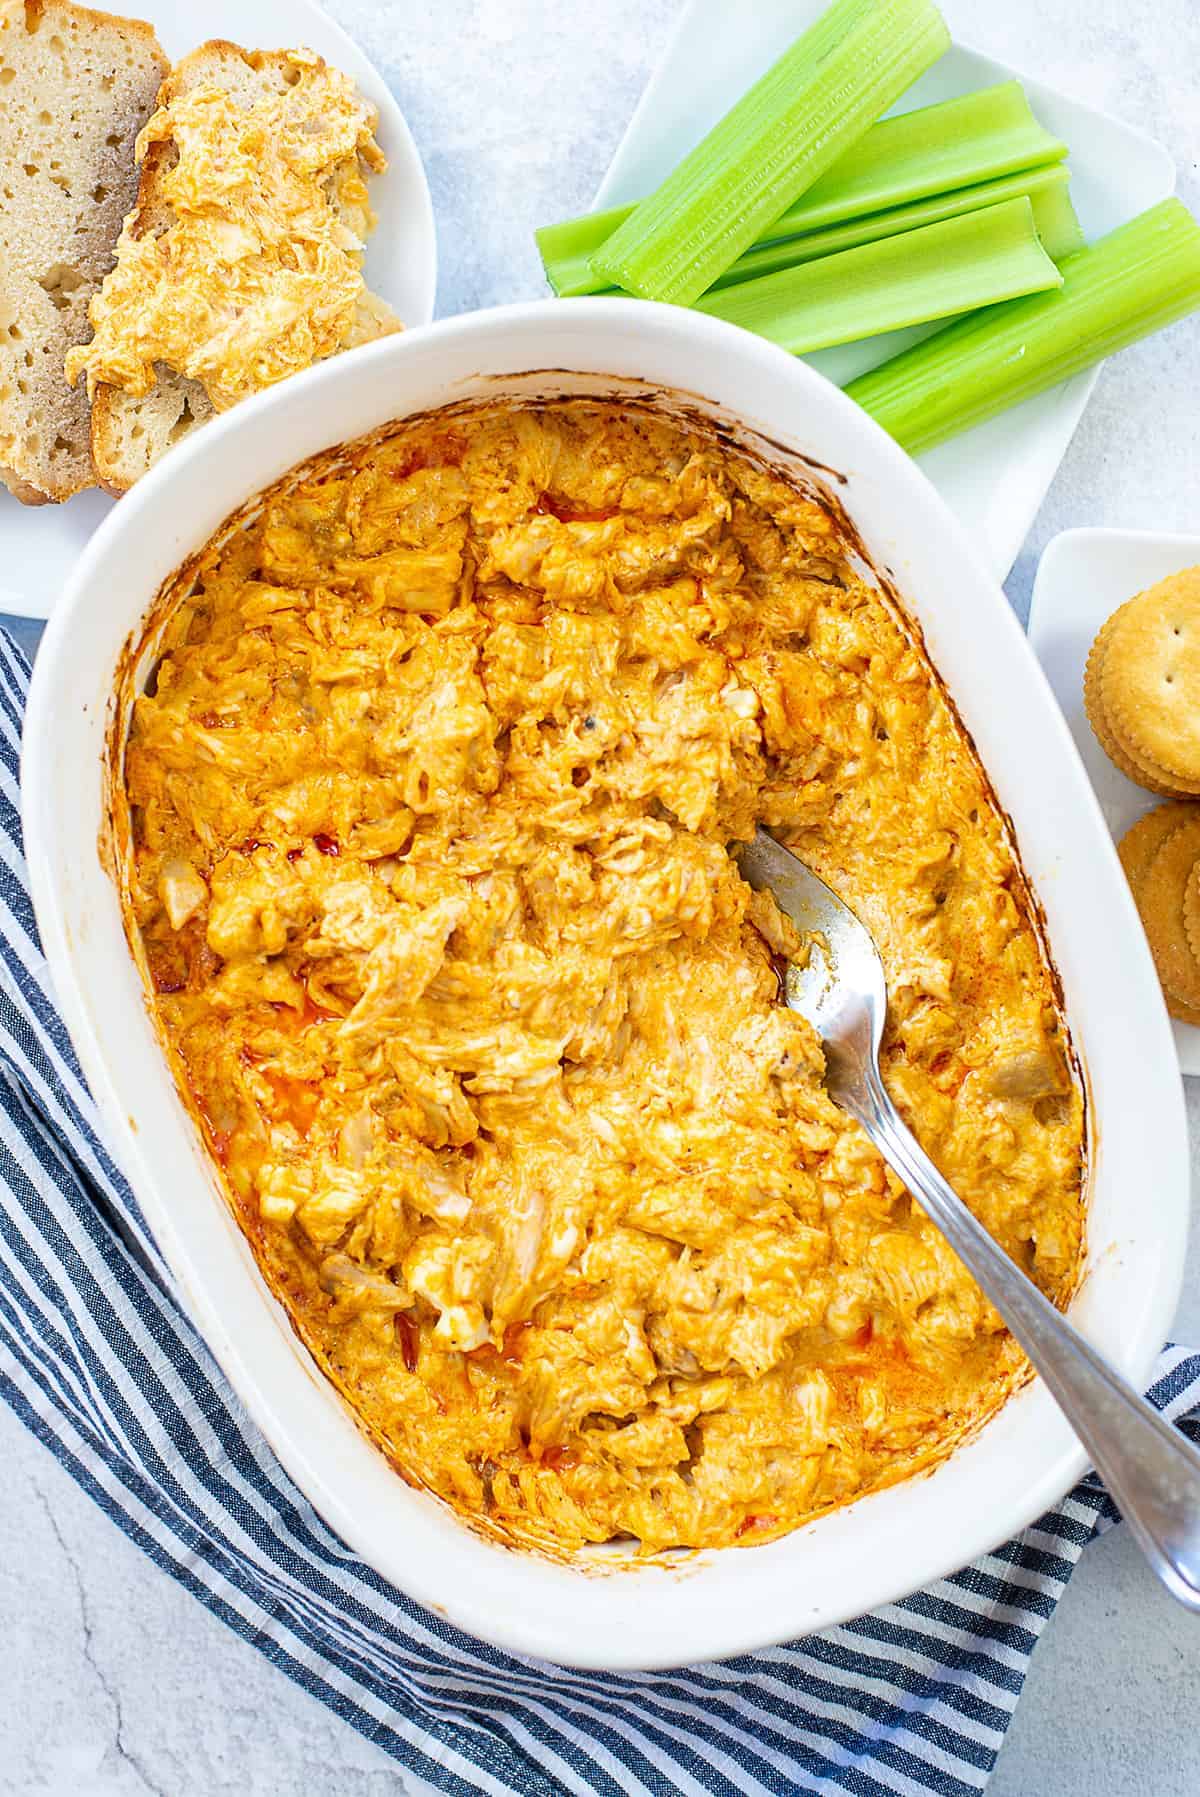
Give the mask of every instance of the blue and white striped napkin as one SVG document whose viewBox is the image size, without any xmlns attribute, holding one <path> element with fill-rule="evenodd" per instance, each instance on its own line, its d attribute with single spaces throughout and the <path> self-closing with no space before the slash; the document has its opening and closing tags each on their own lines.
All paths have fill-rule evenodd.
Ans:
<svg viewBox="0 0 1200 1797">
<path fill-rule="evenodd" d="M 983 1790 L 1005 1735 L 1038 1637 L 1087 1541 L 1116 1515 L 1093 1479 L 1018 1539 L 947 1581 L 877 1613 L 787 1647 L 673 1673 L 613 1676 L 572 1672 L 493 1651 L 457 1632 L 392 1589 L 330 1532 L 274 1460 L 181 1309 L 131 1192 L 102 1144 L 90 1100 L 50 993 L 27 890 L 18 812 L 18 743 L 29 666 L 0 631 L 0 1393 L 119 1527 L 234 1630 L 401 1764 L 412 1791 L 499 1796 L 724 1797 L 730 1793 L 962 1794 Z M 1167 1350 L 1151 1398 L 1174 1417 L 1200 1400 L 1200 1357 Z"/>
</svg>

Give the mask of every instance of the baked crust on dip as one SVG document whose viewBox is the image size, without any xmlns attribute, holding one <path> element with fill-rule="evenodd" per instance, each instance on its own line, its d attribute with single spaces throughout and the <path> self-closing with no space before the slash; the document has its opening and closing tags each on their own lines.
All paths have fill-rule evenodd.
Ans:
<svg viewBox="0 0 1200 1797">
<path fill-rule="evenodd" d="M 575 401 L 437 413 L 312 468 L 203 553 L 166 626 L 152 690 L 136 698 L 115 801 L 129 919 L 160 1029 L 264 1273 L 316 1359 L 399 1470 L 504 1539 L 556 1553 L 618 1537 L 655 1549 L 760 1541 L 934 1461 L 999 1404 L 1026 1370 L 1019 1350 L 933 1226 L 823 1089 L 821 1050 L 808 1024 L 776 1003 L 784 920 L 749 893 L 726 849 L 765 821 L 854 906 L 881 944 L 891 1001 L 882 1061 L 888 1087 L 928 1150 L 990 1230 L 1057 1302 L 1072 1292 L 1081 1251 L 1083 1106 L 1049 968 L 1014 849 L 971 745 L 912 630 L 867 579 L 837 509 L 694 425 L 648 407 Z"/>
</svg>

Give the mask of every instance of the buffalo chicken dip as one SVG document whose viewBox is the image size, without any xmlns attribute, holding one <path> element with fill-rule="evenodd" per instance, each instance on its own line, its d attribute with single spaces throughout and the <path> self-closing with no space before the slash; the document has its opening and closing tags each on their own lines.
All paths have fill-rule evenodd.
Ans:
<svg viewBox="0 0 1200 1797">
<path fill-rule="evenodd" d="M 1071 1295 L 1081 1254 L 1083 1105 L 1047 959 L 1012 843 L 969 740 L 912 629 L 867 574 L 836 505 L 697 424 L 649 406 L 566 401 L 436 413 L 305 469 L 212 543 L 166 598 L 155 668 L 114 751 L 115 838 L 131 933 L 165 1044 L 262 1269 L 309 1350 L 399 1471 L 504 1540 L 559 1553 L 618 1538 L 658 1549 L 757 1542 L 933 1462 L 999 1404 L 1026 1370 L 1016 1345 L 941 1236 L 822 1085 L 822 1051 L 809 1025 L 779 1003 L 779 967 L 799 945 L 770 900 L 751 894 L 728 851 L 764 822 L 855 907 L 881 945 L 891 1000 L 882 1058 L 886 1084 L 920 1140 L 991 1232 L 1056 1302 Z"/>
</svg>

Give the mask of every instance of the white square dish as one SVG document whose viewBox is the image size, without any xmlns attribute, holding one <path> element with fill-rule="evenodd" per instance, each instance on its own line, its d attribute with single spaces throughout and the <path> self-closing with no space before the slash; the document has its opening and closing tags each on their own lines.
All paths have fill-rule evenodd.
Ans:
<svg viewBox="0 0 1200 1797">
<path fill-rule="evenodd" d="M 597 208 L 630 202 L 649 192 L 799 33 L 822 11 L 827 0 L 757 0 L 753 6 L 730 6 L 723 0 L 687 0 L 673 36 L 637 107 L 594 201 Z M 1006 577 L 1080 420 L 1098 376 L 1092 369 L 917 458 L 999 579 Z M 1039 122 L 1069 145 L 1073 197 L 1086 237 L 1097 238 L 1174 191 L 1176 166 L 1164 147 L 1120 121 L 1025 77 L 1019 72 L 956 43 L 893 109 L 901 113 L 1016 76 L 1022 82 Z M 839 385 L 887 357 L 893 340 L 881 338 L 806 358 Z"/>
<path fill-rule="evenodd" d="M 203 0 L 134 0 L 117 8 L 151 22 L 167 57 L 177 60 L 209 38 L 223 38 L 252 49 L 311 47 L 351 77 L 379 111 L 378 138 L 390 164 L 385 177 L 372 183 L 371 198 L 379 221 L 365 254 L 365 278 L 408 325 L 423 325 L 432 319 L 437 275 L 436 241 L 431 203 L 420 156 L 400 109 L 380 75 L 344 31 L 311 0 Z M 84 491 L 62 505 L 23 506 L 0 485 L 0 544 L 4 565 L 0 575 L 0 612 L 21 617 L 48 618 L 85 544 L 115 502 L 100 490 Z"/>
<path fill-rule="evenodd" d="M 1111 761 L 1092 732 L 1083 703 L 1083 674 L 1090 646 L 1103 623 L 1126 599 L 1172 573 L 1200 563 L 1200 536 L 1105 528 L 1078 528 L 1058 534 L 1045 549 L 1035 580 L 1028 627 L 1030 640 L 1066 719 L 1114 839 L 1119 839 L 1136 820 L 1163 800 L 1130 782 Z M 1200 1076 L 1200 1028 L 1172 1020 L 1182 1072 Z"/>
</svg>

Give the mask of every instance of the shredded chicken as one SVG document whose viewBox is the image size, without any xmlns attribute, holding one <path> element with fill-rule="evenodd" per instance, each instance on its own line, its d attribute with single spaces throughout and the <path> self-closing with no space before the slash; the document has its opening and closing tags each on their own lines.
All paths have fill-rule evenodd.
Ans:
<svg viewBox="0 0 1200 1797">
<path fill-rule="evenodd" d="M 556 1551 L 627 1535 L 647 1548 L 759 1541 L 935 1459 L 1004 1397 L 1024 1367 L 1015 1345 L 939 1235 L 823 1088 L 821 1048 L 806 1023 L 779 1005 L 775 956 L 803 951 L 785 918 L 744 886 L 726 847 L 765 821 L 857 908 L 880 942 L 891 990 L 884 1077 L 930 1152 L 1000 1241 L 1056 1300 L 1071 1291 L 1080 1250 L 1082 1104 L 1019 869 L 978 763 L 917 642 L 855 568 L 834 511 L 703 433 L 645 409 L 580 403 L 492 408 L 418 422 L 274 495 L 247 529 L 209 552 L 172 623 L 153 693 L 137 700 L 125 769 L 134 852 L 129 897 L 160 1019 L 262 1264 L 313 1353 L 404 1472 L 512 1540 Z"/>
</svg>

